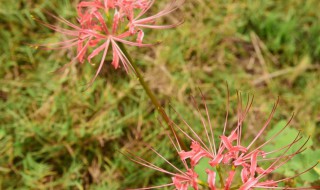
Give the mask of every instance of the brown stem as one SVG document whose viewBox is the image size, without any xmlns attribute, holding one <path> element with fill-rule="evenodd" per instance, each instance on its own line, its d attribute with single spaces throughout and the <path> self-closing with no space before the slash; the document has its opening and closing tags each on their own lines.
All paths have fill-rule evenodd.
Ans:
<svg viewBox="0 0 320 190">
<path fill-rule="evenodd" d="M 181 145 L 182 149 L 187 150 L 185 145 L 181 140 L 173 127 L 173 123 L 172 122 L 161 105 L 157 98 L 151 90 L 149 86 L 144 79 L 144 78 L 142 75 L 140 70 L 132 59 L 131 57 L 122 43 L 118 43 L 118 44 L 120 48 L 131 64 L 134 71 L 134 72 L 143 88 L 160 114 L 165 121 L 172 133 L 172 134 L 176 136 L 180 145 Z"/>
</svg>

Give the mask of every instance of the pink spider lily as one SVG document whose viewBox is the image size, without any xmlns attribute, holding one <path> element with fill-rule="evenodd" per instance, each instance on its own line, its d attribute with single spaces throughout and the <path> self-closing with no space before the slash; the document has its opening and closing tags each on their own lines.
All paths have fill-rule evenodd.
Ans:
<svg viewBox="0 0 320 190">
<path fill-rule="evenodd" d="M 164 158 L 161 154 L 150 148 L 154 152 L 162 159 L 163 159 L 178 172 L 171 172 L 163 169 L 129 152 L 126 154 L 130 160 L 142 165 L 166 174 L 171 175 L 172 183 L 162 185 L 153 187 L 137 188 L 140 189 L 153 189 L 171 186 L 179 190 L 186 190 L 192 188 L 198 190 L 202 186 L 212 190 L 224 189 L 225 190 L 237 189 L 242 190 L 251 190 L 256 188 L 265 189 L 320 189 L 320 186 L 304 187 L 281 187 L 278 183 L 286 181 L 303 174 L 315 167 L 318 163 L 298 174 L 294 176 L 281 179 L 273 180 L 268 179 L 272 173 L 292 159 L 296 155 L 304 151 L 308 139 L 296 150 L 292 153 L 288 153 L 296 143 L 301 141 L 302 138 L 299 132 L 292 142 L 285 146 L 269 152 L 263 151 L 263 147 L 270 143 L 286 129 L 292 119 L 279 131 L 266 141 L 258 145 L 257 141 L 269 125 L 274 114 L 279 100 L 275 103 L 271 113 L 265 123 L 254 138 L 248 145 L 244 145 L 241 138 L 243 122 L 252 105 L 253 98 L 248 97 L 247 105 L 243 108 L 240 96 L 238 96 L 237 121 L 236 125 L 229 135 L 227 135 L 228 110 L 227 112 L 222 134 L 220 136 L 219 144 L 214 137 L 214 129 L 212 126 L 206 102 L 203 97 L 203 103 L 206 114 L 206 117 L 201 115 L 200 108 L 196 105 L 206 138 L 201 138 L 193 129 L 182 117 L 179 113 L 177 113 L 190 132 L 185 131 L 181 127 L 174 123 L 175 127 L 191 142 L 190 150 L 182 150 L 176 135 L 174 132 L 174 139 L 167 135 L 177 154 L 176 158 L 183 163 L 184 169 L 180 169 Z M 207 181 L 205 182 L 198 179 L 199 172 L 196 168 L 203 158 L 208 164 L 208 168 L 202 168 L 207 175 Z M 280 153 L 280 156 L 271 156 L 275 153 Z"/>
<path fill-rule="evenodd" d="M 180 7 L 184 0 L 172 0 L 170 4 L 158 13 L 152 16 L 144 17 L 144 16 L 150 9 L 154 3 L 154 0 L 86 0 L 79 3 L 77 7 L 78 20 L 78 24 L 74 24 L 67 20 L 50 14 L 54 18 L 68 26 L 70 28 L 62 28 L 51 24 L 40 22 L 49 28 L 70 37 L 70 39 L 61 42 L 49 44 L 46 44 L 45 47 L 56 49 L 77 47 L 77 54 L 70 62 L 59 70 L 63 69 L 78 61 L 82 64 L 86 59 L 90 64 L 93 58 L 102 53 L 102 57 L 95 75 L 90 83 L 94 81 L 100 72 L 107 58 L 108 51 L 112 51 L 112 64 L 115 69 L 119 68 L 121 64 L 128 73 L 132 67 L 130 62 L 118 44 L 121 43 L 132 46 L 143 47 L 148 47 L 154 44 L 144 44 L 143 41 L 144 35 L 143 28 L 164 29 L 178 26 L 182 22 L 168 25 L 158 25 L 154 22 L 161 17 L 168 15 Z M 131 41 L 132 37 L 136 37 L 136 41 Z"/>
</svg>

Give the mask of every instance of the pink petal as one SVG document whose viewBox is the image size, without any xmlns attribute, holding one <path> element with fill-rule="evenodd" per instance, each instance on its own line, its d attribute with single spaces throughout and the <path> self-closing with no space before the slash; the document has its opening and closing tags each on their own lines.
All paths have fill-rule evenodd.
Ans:
<svg viewBox="0 0 320 190">
<path fill-rule="evenodd" d="M 186 152 L 183 150 L 178 153 L 182 161 L 183 160 L 187 160 L 185 159 L 190 158 L 195 154 L 194 151 L 190 151 Z"/>
<path fill-rule="evenodd" d="M 144 32 L 141 30 L 138 31 L 137 42 L 141 44 L 143 40 L 144 36 Z"/>
<path fill-rule="evenodd" d="M 231 148 L 230 151 L 239 152 L 243 152 L 244 153 L 248 151 L 247 148 L 246 148 L 242 146 L 235 146 Z"/>
<path fill-rule="evenodd" d="M 230 139 L 225 136 L 222 136 L 220 137 L 222 142 L 224 145 L 228 150 L 232 149 L 233 146 L 232 145 L 230 140 L 228 140 Z"/>
<path fill-rule="evenodd" d="M 243 183 L 246 183 L 248 181 L 250 173 L 248 169 L 247 168 L 243 168 L 241 171 L 241 178 Z"/>
<path fill-rule="evenodd" d="M 264 154 L 264 152 L 259 150 L 258 150 L 254 152 L 253 153 L 251 156 L 251 164 L 250 171 L 251 177 L 254 177 L 255 173 L 257 169 L 257 158 L 259 154 L 265 155 Z"/>
<path fill-rule="evenodd" d="M 97 55 L 104 49 L 107 47 L 105 46 L 109 46 L 109 44 L 110 40 L 106 40 L 108 41 L 106 42 L 97 48 L 89 55 L 87 59 L 88 59 L 89 63 L 91 63 L 91 59 Z"/>
<path fill-rule="evenodd" d="M 222 162 L 223 156 L 222 154 L 218 154 L 214 157 L 215 158 L 208 163 L 213 167 L 218 166 L 216 165 L 220 164 L 221 160 Z"/>
<path fill-rule="evenodd" d="M 183 178 L 178 177 L 180 176 L 174 176 L 176 177 L 172 177 L 173 185 L 174 183 L 175 188 L 181 190 L 188 190 L 188 183 L 184 182 L 187 181 Z"/>
<path fill-rule="evenodd" d="M 201 146 L 198 142 L 194 141 L 193 141 L 190 147 L 192 150 L 197 152 L 201 150 Z"/>
<path fill-rule="evenodd" d="M 230 189 L 232 182 L 233 179 L 235 175 L 235 171 L 233 170 L 231 171 L 230 171 L 227 180 L 226 178 L 225 190 L 230 190 Z"/>
<path fill-rule="evenodd" d="M 257 184 L 258 180 L 255 178 L 250 177 L 245 184 L 244 184 L 238 189 L 241 190 L 248 190 L 255 186 Z"/>
<path fill-rule="evenodd" d="M 117 50 L 113 48 L 113 57 L 112 64 L 116 70 L 119 66 L 119 56 Z"/>
<path fill-rule="evenodd" d="M 216 190 L 215 183 L 216 174 L 215 172 L 208 169 L 206 169 L 206 173 L 208 174 L 208 178 L 207 183 L 208 183 L 211 190 Z"/>
<path fill-rule="evenodd" d="M 120 13 L 116 10 L 116 12 L 114 14 L 113 21 L 112 30 L 112 34 L 115 34 L 117 30 L 121 17 Z"/>
<path fill-rule="evenodd" d="M 88 46 L 83 47 L 83 41 L 79 41 L 78 44 L 78 51 L 77 49 L 78 53 L 78 59 L 80 63 L 83 63 L 84 61 L 84 57 L 87 51 Z"/>
<path fill-rule="evenodd" d="M 186 173 L 186 174 L 191 177 L 192 181 L 191 180 L 192 183 L 192 187 L 195 189 L 193 190 L 198 190 L 198 183 L 197 182 L 198 174 L 194 171 L 190 169 L 189 168 L 187 172 Z"/>
<path fill-rule="evenodd" d="M 210 154 L 209 154 L 205 151 L 203 150 L 201 150 L 195 154 L 190 158 L 191 160 L 191 166 L 193 167 L 198 164 L 198 163 L 201 159 L 201 158 L 205 157 L 209 157 L 210 159 Z"/>
</svg>

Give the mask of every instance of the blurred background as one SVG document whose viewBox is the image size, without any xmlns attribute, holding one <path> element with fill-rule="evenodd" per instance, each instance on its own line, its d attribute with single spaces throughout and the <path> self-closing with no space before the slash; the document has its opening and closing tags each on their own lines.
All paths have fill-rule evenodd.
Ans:
<svg viewBox="0 0 320 190">
<path fill-rule="evenodd" d="M 123 69 L 114 70 L 108 63 L 91 88 L 84 91 L 85 84 L 94 76 L 97 66 L 75 64 L 60 76 L 51 73 L 68 62 L 76 55 L 74 49 L 58 51 L 45 50 L 32 47 L 28 44 L 55 42 L 65 39 L 63 35 L 56 33 L 37 22 L 32 17 L 57 25 L 62 25 L 44 12 L 48 11 L 76 23 L 76 15 L 75 8 L 78 1 L 22 0 L 10 1 L 0 0 L 0 159 L 0 189 L 121 189 L 163 184 L 169 182 L 170 178 L 162 174 L 135 164 L 125 157 L 119 152 L 128 149 L 155 162 L 160 166 L 169 167 L 143 147 L 148 144 L 153 146 L 172 162 L 176 162 L 176 153 L 166 139 L 166 133 L 158 120 L 159 116 L 152 106 L 147 96 L 133 75 L 127 75 Z M 286 177 L 302 171 L 319 160 L 320 122 L 320 9 L 318 0 L 259 1 L 246 0 L 235 1 L 229 0 L 188 0 L 180 10 L 162 21 L 174 21 L 184 16 L 185 23 L 175 29 L 146 31 L 145 42 L 163 42 L 151 48 L 127 48 L 143 72 L 146 79 L 163 104 L 171 118 L 179 124 L 181 121 L 170 107 L 176 109 L 192 127 L 201 133 L 201 123 L 190 100 L 190 96 L 201 99 L 198 87 L 203 93 L 209 108 L 211 119 L 217 132 L 221 132 L 224 122 L 227 94 L 226 81 L 230 90 L 230 112 L 229 125 L 230 129 L 236 122 L 237 89 L 242 93 L 244 105 L 248 94 L 256 96 L 253 105 L 244 125 L 244 142 L 250 142 L 268 117 L 274 103 L 280 96 L 280 102 L 270 126 L 260 140 L 265 140 L 295 114 L 289 129 L 269 147 L 290 143 L 300 129 L 305 137 L 312 137 L 308 144 L 310 148 L 278 171 L 273 177 Z M 320 169 L 319 165 L 307 174 L 290 181 L 286 185 L 298 186 L 302 185 L 319 184 Z M 156 14 L 168 1 L 157 1 L 151 11 Z"/>
</svg>

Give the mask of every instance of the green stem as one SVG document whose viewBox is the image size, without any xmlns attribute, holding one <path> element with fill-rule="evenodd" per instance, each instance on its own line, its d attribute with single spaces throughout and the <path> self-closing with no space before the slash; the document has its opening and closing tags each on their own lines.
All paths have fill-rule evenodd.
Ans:
<svg viewBox="0 0 320 190">
<path fill-rule="evenodd" d="M 198 179 L 197 182 L 198 184 L 205 187 L 209 187 L 209 185 L 205 182 L 201 180 Z"/>
<path fill-rule="evenodd" d="M 175 131 L 173 127 L 173 124 L 163 108 L 158 100 L 154 94 L 151 90 L 149 86 L 142 75 L 140 70 L 132 59 L 131 57 L 122 43 L 118 43 L 119 46 L 122 51 L 131 64 L 135 74 L 143 88 L 160 114 L 167 124 L 170 129 L 172 133 L 177 139 L 179 143 L 184 150 L 186 150 L 186 146 L 185 145 L 181 140 Z"/>
<path fill-rule="evenodd" d="M 226 187 L 224 185 L 223 179 L 224 180 L 222 175 L 222 171 L 220 166 L 218 164 L 216 167 L 218 175 L 219 175 L 221 186 L 222 188 Z"/>
</svg>

